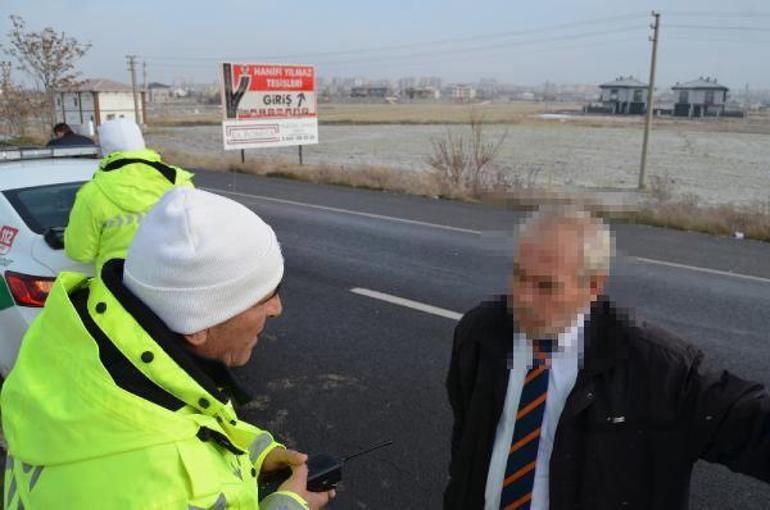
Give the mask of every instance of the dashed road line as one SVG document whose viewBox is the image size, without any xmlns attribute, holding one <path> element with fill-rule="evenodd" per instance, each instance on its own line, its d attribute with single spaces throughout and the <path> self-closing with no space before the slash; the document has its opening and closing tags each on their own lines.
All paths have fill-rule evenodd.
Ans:
<svg viewBox="0 0 770 510">
<path fill-rule="evenodd" d="M 415 310 L 453 320 L 457 321 L 462 317 L 461 313 L 441 308 L 431 305 L 408 299 L 364 288 L 353 288 L 349 290 L 355 294 L 364 296 Z"/>
</svg>

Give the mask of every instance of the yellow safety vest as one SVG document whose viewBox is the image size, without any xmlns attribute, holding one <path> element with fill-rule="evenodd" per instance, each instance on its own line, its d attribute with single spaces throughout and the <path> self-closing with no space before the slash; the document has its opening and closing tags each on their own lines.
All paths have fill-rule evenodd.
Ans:
<svg viewBox="0 0 770 510">
<path fill-rule="evenodd" d="M 193 378 L 157 343 L 100 278 L 90 279 L 78 273 L 63 273 L 57 278 L 45 307 L 24 338 L 16 364 L 1 389 L 2 424 L 8 446 L 4 501 L 6 509 L 185 509 L 270 509 L 307 510 L 307 505 L 300 496 L 286 490 L 269 495 L 260 504 L 256 479 L 266 455 L 279 445 L 269 433 L 239 419 L 230 401 L 221 401 Z M 118 386 L 101 361 L 99 343 L 92 333 L 97 327 L 101 342 L 107 341 L 138 371 L 135 377 L 146 378 L 181 404 L 174 410 L 158 405 Z M 78 312 L 72 299 L 73 292 L 88 287 L 88 297 Z"/>
</svg>

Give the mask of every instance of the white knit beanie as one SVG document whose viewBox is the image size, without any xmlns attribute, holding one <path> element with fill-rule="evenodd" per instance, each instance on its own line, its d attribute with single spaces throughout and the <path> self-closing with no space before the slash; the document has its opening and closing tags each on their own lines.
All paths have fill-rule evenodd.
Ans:
<svg viewBox="0 0 770 510">
<path fill-rule="evenodd" d="M 145 144 L 143 136 L 139 127 L 134 121 L 124 118 L 119 118 L 106 121 L 98 127 L 99 140 L 102 156 L 106 156 L 117 151 L 133 151 L 145 149 Z"/>
<path fill-rule="evenodd" d="M 168 191 L 143 219 L 128 250 L 123 275 L 123 284 L 161 318 L 171 330 L 181 334 L 192 334 L 224 322 L 246 310 L 271 294 L 282 280 L 284 265 L 280 247 L 273 229 L 245 206 L 216 194 L 190 188 L 175 187 Z"/>
</svg>

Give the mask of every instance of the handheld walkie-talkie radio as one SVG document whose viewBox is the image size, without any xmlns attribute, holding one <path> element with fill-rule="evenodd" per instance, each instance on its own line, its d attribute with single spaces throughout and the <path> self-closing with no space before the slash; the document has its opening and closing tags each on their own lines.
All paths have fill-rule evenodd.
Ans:
<svg viewBox="0 0 770 510">
<path fill-rule="evenodd" d="M 342 467 L 351 459 L 367 454 L 384 447 L 391 445 L 394 441 L 388 440 L 363 449 L 353 454 L 340 458 L 327 454 L 311 455 L 307 461 L 308 473 L 307 490 L 313 492 L 324 492 L 335 488 L 342 479 Z M 276 491 L 281 484 L 291 476 L 292 468 L 288 467 L 259 478 L 259 495 L 260 499 Z"/>
</svg>

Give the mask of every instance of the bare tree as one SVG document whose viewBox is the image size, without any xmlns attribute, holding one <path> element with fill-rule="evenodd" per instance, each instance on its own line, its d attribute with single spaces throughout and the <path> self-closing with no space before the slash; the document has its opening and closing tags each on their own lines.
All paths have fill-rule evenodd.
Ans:
<svg viewBox="0 0 770 510">
<path fill-rule="evenodd" d="M 470 153 L 471 153 L 469 173 L 469 182 L 465 182 L 471 189 L 474 194 L 478 194 L 486 180 L 485 178 L 491 164 L 497 159 L 500 150 L 508 135 L 508 129 L 498 138 L 492 141 L 488 141 L 484 133 L 484 125 L 483 118 L 478 114 L 472 110 L 469 117 L 470 137 Z"/>
<path fill-rule="evenodd" d="M 12 64 L 7 61 L 0 61 L 0 123 L 3 132 L 11 137 L 22 137 L 26 135 L 28 120 L 41 105 L 41 94 L 26 90 L 12 81 Z"/>
<path fill-rule="evenodd" d="M 468 130 L 467 134 L 458 133 L 448 129 L 445 137 L 435 137 L 431 139 L 431 152 L 427 158 L 427 162 L 432 168 L 439 181 L 453 190 L 469 192 L 476 195 L 489 186 L 493 186 L 503 181 L 500 175 L 491 175 L 490 171 L 508 134 L 507 130 L 497 138 L 491 141 L 487 137 L 483 117 L 471 109 L 467 124 Z"/>
<path fill-rule="evenodd" d="M 24 18 L 11 14 L 12 29 L 7 33 L 8 41 L 7 46 L 2 47 L 3 52 L 14 59 L 19 69 L 27 73 L 44 93 L 50 109 L 51 123 L 55 118 L 55 106 L 54 99 L 56 90 L 70 86 L 75 83 L 80 73 L 75 70 L 75 62 L 86 54 L 91 47 L 90 43 L 82 43 L 62 32 L 58 32 L 51 27 L 46 27 L 39 31 L 28 30 Z"/>
<path fill-rule="evenodd" d="M 447 128 L 447 135 L 443 138 L 435 137 L 431 139 L 432 150 L 427 159 L 428 164 L 432 167 L 440 183 L 448 186 L 453 189 L 462 189 L 465 185 L 465 180 L 470 159 L 466 149 L 467 142 L 462 134 L 457 134 Z"/>
</svg>

